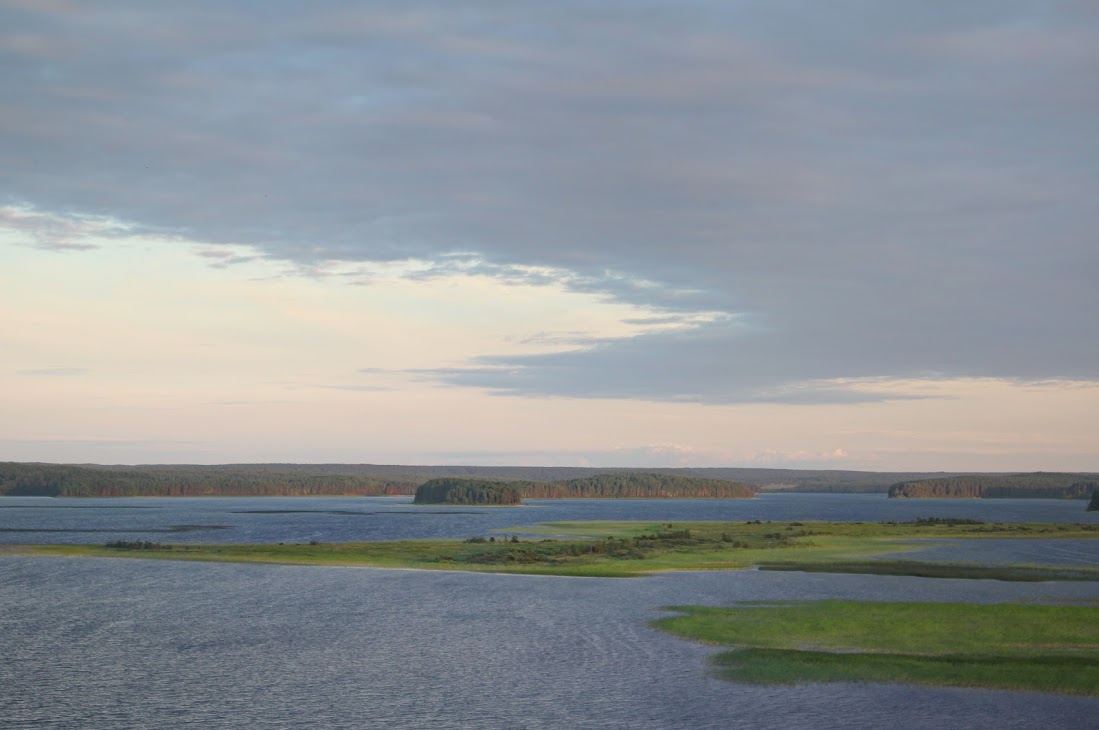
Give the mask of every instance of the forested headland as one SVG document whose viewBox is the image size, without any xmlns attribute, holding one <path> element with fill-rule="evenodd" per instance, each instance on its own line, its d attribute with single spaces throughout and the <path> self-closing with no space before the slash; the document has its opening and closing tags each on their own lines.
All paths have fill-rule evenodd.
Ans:
<svg viewBox="0 0 1099 730">
<path fill-rule="evenodd" d="M 1026 474 L 1000 475 L 969 475 L 901 482 L 891 486 L 888 493 L 890 497 L 901 498 L 1039 498 L 1062 499 L 1088 499 L 1099 486 L 1099 474 L 1037 472 Z"/>
<path fill-rule="evenodd" d="M 452 478 L 440 478 L 431 480 L 423 484 L 416 490 L 414 504 L 484 505 L 513 505 L 520 504 L 521 498 L 519 491 L 513 486 L 504 483 L 487 480 Z"/>
</svg>

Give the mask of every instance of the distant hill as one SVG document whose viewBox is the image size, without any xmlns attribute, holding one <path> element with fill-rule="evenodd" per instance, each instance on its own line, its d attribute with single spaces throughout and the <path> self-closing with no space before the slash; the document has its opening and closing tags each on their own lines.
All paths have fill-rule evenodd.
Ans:
<svg viewBox="0 0 1099 730">
<path fill-rule="evenodd" d="M 997 475 L 972 475 L 910 481 L 898 483 L 890 487 L 889 496 L 897 498 L 1041 498 L 1086 499 L 1099 487 L 1099 474 L 1034 472 L 1027 474 Z"/>
</svg>

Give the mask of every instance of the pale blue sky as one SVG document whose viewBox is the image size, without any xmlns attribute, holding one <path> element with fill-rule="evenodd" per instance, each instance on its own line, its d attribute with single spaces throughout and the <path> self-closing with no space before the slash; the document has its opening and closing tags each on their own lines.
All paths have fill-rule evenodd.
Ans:
<svg viewBox="0 0 1099 730">
<path fill-rule="evenodd" d="M 879 469 L 1099 469 L 1099 325 L 1093 290 L 1099 267 L 1099 5 L 1081 0 L 882 3 L 875 0 L 609 3 L 203 2 L 180 4 L 0 0 L 0 411 L 0 459 L 114 462 L 302 461 L 824 466 Z"/>
</svg>

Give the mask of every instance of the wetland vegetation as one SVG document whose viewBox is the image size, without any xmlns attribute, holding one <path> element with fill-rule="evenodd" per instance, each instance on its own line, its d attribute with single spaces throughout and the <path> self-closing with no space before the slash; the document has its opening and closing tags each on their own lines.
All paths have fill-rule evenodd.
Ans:
<svg viewBox="0 0 1099 730">
<path fill-rule="evenodd" d="M 740 604 L 729 607 L 670 606 L 678 615 L 653 621 L 655 627 L 687 639 L 736 648 L 719 654 L 712 660 L 721 676 L 737 681 L 768 684 L 832 681 L 894 682 L 1099 695 L 1099 607 L 1091 606 L 845 601 L 826 601 Z"/>
</svg>

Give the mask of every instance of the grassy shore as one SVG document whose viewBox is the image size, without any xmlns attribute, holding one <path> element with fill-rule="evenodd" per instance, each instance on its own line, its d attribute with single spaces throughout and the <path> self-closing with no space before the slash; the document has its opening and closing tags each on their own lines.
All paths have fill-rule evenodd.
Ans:
<svg viewBox="0 0 1099 730">
<path fill-rule="evenodd" d="M 894 523 L 772 522 L 592 522 L 549 523 L 512 529 L 525 537 L 474 536 L 466 540 L 433 540 L 355 543 L 264 544 L 163 544 L 143 543 L 114 547 L 83 545 L 26 545 L 17 549 L 24 554 L 99 557 L 131 557 L 178 560 L 362 566 L 605 577 L 626 577 L 671 570 L 712 570 L 757 567 L 778 570 L 803 570 L 1013 580 L 1099 580 L 1099 571 L 1085 568 L 1070 569 L 1047 566 L 989 566 L 923 562 L 898 558 L 867 560 L 870 556 L 919 549 L 921 539 L 1042 538 L 1099 538 L 1099 525 L 1045 524 L 968 524 L 946 521 Z"/>
<path fill-rule="evenodd" d="M 654 621 L 656 628 L 693 640 L 738 648 L 713 658 L 721 676 L 738 681 L 767 684 L 830 681 L 896 682 L 1050 692 L 1099 696 L 1099 608 L 1083 606 L 935 603 L 892 603 L 845 601 L 744 604 L 728 608 L 676 606 L 667 609 L 682 614 Z"/>
</svg>

